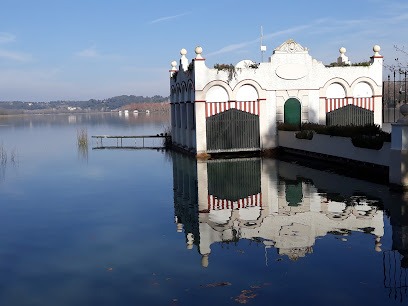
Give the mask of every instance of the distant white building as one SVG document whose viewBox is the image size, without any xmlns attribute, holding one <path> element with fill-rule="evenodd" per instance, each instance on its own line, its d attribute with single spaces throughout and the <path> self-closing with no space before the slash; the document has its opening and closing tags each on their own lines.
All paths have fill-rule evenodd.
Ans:
<svg viewBox="0 0 408 306">
<path fill-rule="evenodd" d="M 366 66 L 351 66 L 345 48 L 340 48 L 340 55 L 334 67 L 327 67 L 309 55 L 308 50 L 293 40 L 288 40 L 274 50 L 268 62 L 256 63 L 249 60 L 243 60 L 234 66 L 226 65 L 219 65 L 214 68 L 208 68 L 202 55 L 202 47 L 195 48 L 195 57 L 190 63 L 186 57 L 187 51 L 182 48 L 179 64 L 173 60 L 170 75 L 172 134 L 173 144 L 197 154 L 244 151 L 259 151 L 273 149 L 278 146 L 276 128 L 277 123 L 299 124 L 303 122 L 311 122 L 330 125 L 343 124 L 364 124 L 369 123 L 382 124 L 382 69 L 383 57 L 379 54 L 380 46 L 374 46 L 374 52 Z"/>
</svg>

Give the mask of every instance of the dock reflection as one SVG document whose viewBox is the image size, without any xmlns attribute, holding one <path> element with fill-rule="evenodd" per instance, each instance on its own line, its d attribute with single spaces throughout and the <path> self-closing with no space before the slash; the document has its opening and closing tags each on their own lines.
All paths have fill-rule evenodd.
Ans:
<svg viewBox="0 0 408 306">
<path fill-rule="evenodd" d="M 202 267 L 208 267 L 212 244 L 236 242 L 241 239 L 253 240 L 262 243 L 266 251 L 272 247 L 282 256 L 286 256 L 292 260 L 297 260 L 313 252 L 313 247 L 317 238 L 331 234 L 343 239 L 352 232 L 358 231 L 373 237 L 373 249 L 381 252 L 381 239 L 384 235 L 383 206 L 382 199 L 349 192 L 337 175 L 322 175 L 295 164 L 269 159 L 255 158 L 201 161 L 182 155 L 174 154 L 173 158 L 175 222 L 177 223 L 177 231 L 184 232 L 187 248 L 192 249 L 195 245 L 201 255 Z M 323 180 L 321 186 L 317 185 L 314 180 Z M 334 191 L 330 190 L 327 186 L 334 186 Z"/>
</svg>

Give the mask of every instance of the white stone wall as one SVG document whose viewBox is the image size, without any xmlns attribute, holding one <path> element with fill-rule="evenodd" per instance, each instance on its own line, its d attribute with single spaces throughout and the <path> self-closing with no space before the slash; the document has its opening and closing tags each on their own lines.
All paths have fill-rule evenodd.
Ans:
<svg viewBox="0 0 408 306">
<path fill-rule="evenodd" d="M 371 97 L 374 101 L 374 124 L 382 125 L 382 57 L 378 46 L 373 47 L 374 53 L 370 58 L 371 66 L 356 66 L 326 67 L 320 62 L 314 59 L 309 55 L 308 50 L 292 40 L 288 40 L 276 49 L 268 61 L 258 64 L 248 60 L 240 61 L 232 71 L 215 69 L 207 67 L 203 57 L 201 47 L 196 47 L 196 58 L 189 64 L 186 57 L 187 51 L 182 48 L 179 67 L 172 64 L 171 76 L 177 74 L 176 78 L 172 77 L 170 82 L 172 103 L 177 102 L 181 104 L 189 101 L 193 104 L 195 120 L 186 119 L 192 112 L 177 114 L 181 116 L 180 121 L 187 120 L 189 126 L 187 134 L 181 128 L 175 127 L 173 131 L 173 141 L 179 145 L 192 149 L 197 153 L 206 153 L 205 102 L 252 101 L 256 99 L 260 101 L 260 140 L 262 149 L 274 149 L 277 145 L 276 122 L 284 122 L 284 104 L 290 98 L 296 98 L 301 103 L 301 121 L 325 124 L 326 120 L 326 98 L 344 98 L 351 101 L 358 97 Z M 345 49 L 341 48 L 340 53 L 344 57 Z M 193 94 L 188 94 L 191 87 Z M 183 110 L 183 106 L 178 109 Z"/>
<path fill-rule="evenodd" d="M 356 147 L 352 144 L 351 138 L 345 137 L 338 137 L 314 133 L 312 140 L 303 139 L 299 139 L 295 137 L 296 132 L 286 131 L 279 131 L 279 146 L 286 148 L 334 156 L 383 166 L 390 166 L 390 150 L 391 146 L 390 143 L 384 142 L 383 147 L 379 150 L 368 149 Z"/>
</svg>

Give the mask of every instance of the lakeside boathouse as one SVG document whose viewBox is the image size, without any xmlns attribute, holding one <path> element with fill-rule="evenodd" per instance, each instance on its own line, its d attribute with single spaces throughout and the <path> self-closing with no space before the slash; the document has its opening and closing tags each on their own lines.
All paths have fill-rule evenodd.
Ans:
<svg viewBox="0 0 408 306">
<path fill-rule="evenodd" d="M 170 79 L 171 118 L 173 145 L 197 155 L 216 153 L 259 151 L 268 151 L 278 147 L 277 124 L 282 123 L 298 124 L 308 122 L 331 125 L 362 124 L 374 123 L 382 126 L 382 71 L 383 57 L 379 54 L 380 46 L 373 46 L 374 52 L 365 66 L 353 66 L 345 55 L 346 49 L 340 47 L 340 55 L 337 60 L 337 65 L 328 67 L 310 56 L 307 49 L 293 40 L 288 40 L 274 50 L 268 62 L 256 63 L 249 60 L 244 60 L 235 65 L 217 65 L 213 68 L 207 68 L 202 48 L 196 46 L 194 58 L 190 63 L 186 57 L 187 51 L 182 48 L 179 64 L 175 61 L 171 62 Z"/>
</svg>

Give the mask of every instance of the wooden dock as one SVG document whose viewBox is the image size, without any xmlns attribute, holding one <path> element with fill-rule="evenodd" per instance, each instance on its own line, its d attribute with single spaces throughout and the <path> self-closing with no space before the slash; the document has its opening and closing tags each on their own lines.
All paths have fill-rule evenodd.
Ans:
<svg viewBox="0 0 408 306">
<path fill-rule="evenodd" d="M 103 135 L 91 136 L 91 138 L 96 139 L 96 146 L 91 147 L 93 150 L 110 149 L 151 149 L 156 150 L 165 149 L 169 147 L 171 143 L 171 136 L 166 134 L 156 134 L 158 135 L 129 136 Z M 162 140 L 160 141 L 156 141 L 154 140 Z M 160 144 L 156 143 L 160 142 Z"/>
</svg>

